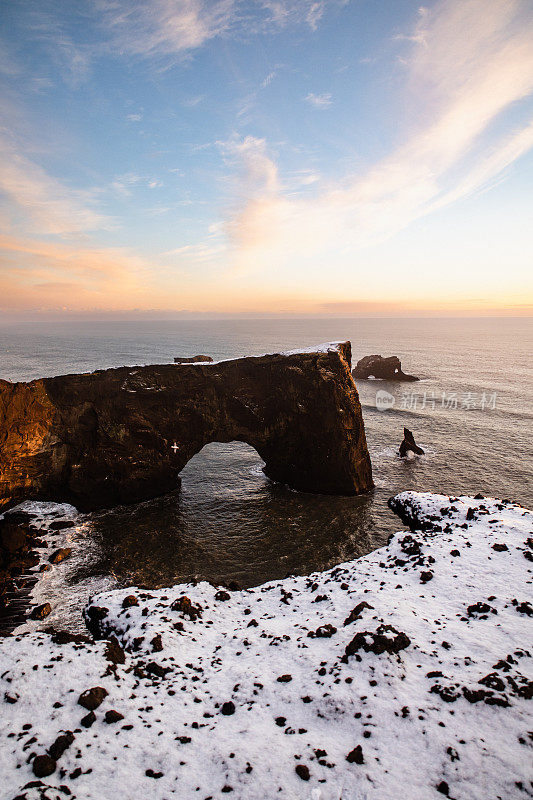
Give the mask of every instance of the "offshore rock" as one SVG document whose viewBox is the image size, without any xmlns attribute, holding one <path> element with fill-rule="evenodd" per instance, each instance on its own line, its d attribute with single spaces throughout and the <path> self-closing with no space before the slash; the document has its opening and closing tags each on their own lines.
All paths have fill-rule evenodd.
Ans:
<svg viewBox="0 0 533 800">
<path fill-rule="evenodd" d="M 41 379 L 26 383 L 0 382 L 0 510 L 30 499 L 67 501 L 84 510 L 142 501 L 167 492 L 179 486 L 179 474 L 189 460 L 209 442 L 243 441 L 254 447 L 265 463 L 265 475 L 300 491 L 352 495 L 363 493 L 374 487 L 358 393 L 350 372 L 351 345 L 347 342 L 319 347 L 313 352 L 266 355 L 212 363 L 127 367 Z"/>
<path fill-rule="evenodd" d="M 364 357 L 358 361 L 352 373 L 355 379 L 367 379 L 371 377 L 385 380 L 394 381 L 414 382 L 420 379 L 415 376 L 406 374 L 402 371 L 401 362 L 397 356 L 383 357 L 380 355 L 370 355 Z"/>
<path fill-rule="evenodd" d="M 404 438 L 400 445 L 399 450 L 399 454 L 401 458 L 405 457 L 410 451 L 416 455 L 424 455 L 425 451 L 420 447 L 416 443 L 413 434 L 408 428 L 404 427 Z"/>
<path fill-rule="evenodd" d="M 210 363 L 213 362 L 213 358 L 209 356 L 203 355 L 197 355 L 190 357 L 174 357 L 174 363 L 189 363 L 206 362 Z"/>
</svg>

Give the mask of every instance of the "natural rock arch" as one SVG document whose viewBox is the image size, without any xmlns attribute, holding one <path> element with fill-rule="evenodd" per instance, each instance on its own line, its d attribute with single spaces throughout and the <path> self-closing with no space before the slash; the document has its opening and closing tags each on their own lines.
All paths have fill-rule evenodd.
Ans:
<svg viewBox="0 0 533 800">
<path fill-rule="evenodd" d="M 351 348 L 349 342 L 320 347 L 316 351 L 242 358 L 209 364 L 163 365 L 118 368 L 77 375 L 68 375 L 14 384 L 0 380 L 0 509 L 30 499 L 69 501 L 83 510 L 139 501 L 165 493 L 179 485 L 179 474 L 187 462 L 209 442 L 243 441 L 255 448 L 265 463 L 265 474 L 298 490 L 330 494 L 359 494 L 372 489 L 372 474 L 358 394 L 350 372 Z"/>
</svg>

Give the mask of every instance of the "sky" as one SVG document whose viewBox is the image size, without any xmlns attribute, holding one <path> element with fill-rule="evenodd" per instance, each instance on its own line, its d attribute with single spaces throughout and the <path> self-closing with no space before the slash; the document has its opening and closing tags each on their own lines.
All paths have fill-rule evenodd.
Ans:
<svg viewBox="0 0 533 800">
<path fill-rule="evenodd" d="M 0 10 L 0 314 L 215 314 L 398 315 L 443 314 L 532 315 L 533 309 L 533 4 L 530 0 L 438 0 L 421 5 L 408 0 L 172 0 L 10 0 Z"/>
</svg>

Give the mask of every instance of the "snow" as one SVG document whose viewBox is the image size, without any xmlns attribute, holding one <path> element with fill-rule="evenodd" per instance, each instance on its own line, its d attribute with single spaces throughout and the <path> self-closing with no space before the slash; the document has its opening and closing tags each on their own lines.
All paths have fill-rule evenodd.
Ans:
<svg viewBox="0 0 533 800">
<path fill-rule="evenodd" d="M 414 532 L 397 532 L 385 548 L 325 572 L 278 581 L 248 590 L 223 592 L 207 583 L 180 585 L 157 591 L 129 587 L 100 594 L 86 607 L 87 616 L 98 617 L 101 635 L 114 636 L 126 650 L 124 665 L 106 659 L 106 641 L 56 644 L 46 632 L 35 632 L 4 639 L 0 645 L 0 699 L 2 711 L 0 770 L 3 780 L 0 797 L 109 799 L 122 798 L 205 798 L 317 800 L 427 800 L 444 796 L 464 800 L 526 798 L 533 775 L 530 747 L 531 659 L 530 651 L 533 514 L 517 505 L 495 500 L 406 492 L 396 497 L 392 505 Z M 33 788 L 32 754 L 43 754 L 63 731 L 72 731 L 76 739 L 58 760 L 56 771 Z M 91 728 L 79 724 L 88 711 L 76 702 L 82 691 L 100 685 L 108 691 Z M 125 718 L 108 725 L 104 714 L 113 708 Z M 123 609 L 124 599 L 133 594 L 139 603 Z"/>
<path fill-rule="evenodd" d="M 210 362 L 197 362 L 175 363 L 176 367 L 191 366 L 213 366 L 219 364 L 242 359 L 243 358 L 261 358 L 265 356 L 273 356 L 277 355 L 286 356 L 290 356 L 304 354 L 321 354 L 331 352 L 338 352 L 340 345 L 345 343 L 341 341 L 336 341 L 312 346 L 305 348 L 299 348 L 294 350 L 282 351 L 275 353 L 264 353 L 253 355 L 236 357 L 229 359 L 224 359 L 214 360 Z"/>
</svg>

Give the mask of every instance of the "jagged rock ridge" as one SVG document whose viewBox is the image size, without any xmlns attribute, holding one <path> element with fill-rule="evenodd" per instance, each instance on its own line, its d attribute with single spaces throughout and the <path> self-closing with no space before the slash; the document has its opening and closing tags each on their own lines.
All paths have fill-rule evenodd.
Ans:
<svg viewBox="0 0 533 800">
<path fill-rule="evenodd" d="M 337 494 L 359 494 L 372 489 L 372 474 L 358 394 L 350 372 L 351 346 L 346 342 L 302 352 L 242 358 L 210 364 L 161 365 L 121 368 L 35 380 L 29 383 L 0 382 L 0 510 L 28 499 L 67 501 L 84 510 L 139 501 L 165 493 L 179 485 L 179 472 L 204 445 L 214 441 L 243 441 L 254 447 L 264 461 L 267 476 L 302 491 Z"/>
</svg>

